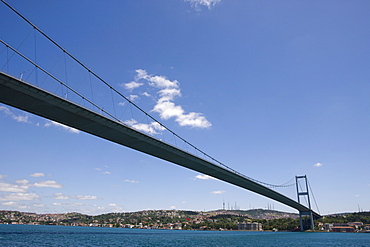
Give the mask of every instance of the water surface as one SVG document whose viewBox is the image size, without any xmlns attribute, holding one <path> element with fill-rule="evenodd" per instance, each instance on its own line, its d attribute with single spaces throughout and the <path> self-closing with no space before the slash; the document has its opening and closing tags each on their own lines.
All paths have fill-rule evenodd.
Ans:
<svg viewBox="0 0 370 247">
<path fill-rule="evenodd" d="M 366 247 L 370 246 L 370 234 L 364 233 L 311 233 L 289 232 L 257 232 L 235 231 L 193 231 L 130 229 L 114 228 L 79 227 L 59 226 L 40 226 L 18 225 L 0 225 L 0 246 L 54 246 L 161 246 L 299 246 L 303 247 L 316 246 L 347 246 Z"/>
</svg>

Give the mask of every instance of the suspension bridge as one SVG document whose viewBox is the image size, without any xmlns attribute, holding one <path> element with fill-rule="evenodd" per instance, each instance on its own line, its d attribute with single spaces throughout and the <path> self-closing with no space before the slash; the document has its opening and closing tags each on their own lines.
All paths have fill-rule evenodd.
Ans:
<svg viewBox="0 0 370 247">
<path fill-rule="evenodd" d="M 179 136 L 135 104 L 68 52 L 57 43 L 4 1 L 0 0 L 31 27 L 31 32 L 37 33 L 60 51 L 63 57 L 72 60 L 85 76 L 74 81 L 87 80 L 92 84 L 92 77 L 99 86 L 95 86 L 100 91 L 103 86 L 112 97 L 112 103 L 110 107 L 102 106 L 94 101 L 92 91 L 90 99 L 82 89 L 77 91 L 73 86 L 70 79 L 62 80 L 59 72 L 53 68 L 48 71 L 36 61 L 36 54 L 33 59 L 18 51 L 23 43 L 16 48 L 0 39 L 0 69 L 0 102 L 85 132 L 150 155 L 210 176 L 256 193 L 284 204 L 299 211 L 300 216 L 307 215 L 311 218 L 311 228 L 313 228 L 313 218 L 321 217 L 319 213 L 313 211 L 309 202 L 305 205 L 299 202 L 300 196 L 308 196 L 308 187 L 306 183 L 307 190 L 299 193 L 298 179 L 304 177 L 296 177 L 297 192 L 298 202 L 270 188 L 276 186 L 261 182 L 246 176 L 234 170 L 205 153 Z M 153 133 L 144 132 L 122 120 L 117 115 L 114 105 L 118 98 L 123 99 L 145 117 L 159 126 L 162 131 L 166 131 L 184 145 L 185 149 L 176 145 L 157 138 Z M 34 75 L 34 83 L 28 75 L 27 79 L 21 71 L 30 70 Z M 63 74 L 68 74 L 66 68 Z M 54 90 L 49 86 L 54 84 Z M 13 75 L 18 72 L 20 76 Z"/>
</svg>

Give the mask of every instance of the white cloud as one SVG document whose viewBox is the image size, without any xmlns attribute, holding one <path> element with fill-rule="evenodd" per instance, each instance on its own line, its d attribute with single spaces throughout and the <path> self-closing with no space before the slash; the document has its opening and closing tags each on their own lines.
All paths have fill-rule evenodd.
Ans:
<svg viewBox="0 0 370 247">
<path fill-rule="evenodd" d="M 161 100 L 163 101 L 167 101 L 172 100 L 176 97 L 174 96 L 181 96 L 181 91 L 179 89 L 175 88 L 166 88 L 161 90 L 157 93 L 161 96 Z"/>
<path fill-rule="evenodd" d="M 25 210 L 23 209 L 28 209 L 31 207 L 23 205 L 19 203 L 11 201 L 12 202 L 7 202 L 1 203 L 1 205 L 6 206 L 16 207 L 18 209 Z"/>
<path fill-rule="evenodd" d="M 63 205 L 73 207 L 78 206 L 82 206 L 86 204 L 83 203 L 67 203 Z"/>
<path fill-rule="evenodd" d="M 96 196 L 89 196 L 79 195 L 75 195 L 77 196 L 72 196 L 75 198 L 81 200 L 94 200 L 99 198 Z"/>
<path fill-rule="evenodd" d="M 215 194 L 223 194 L 226 192 L 222 190 L 218 190 L 220 191 L 213 191 L 210 193 Z"/>
<path fill-rule="evenodd" d="M 6 202 L 2 203 L 2 205 L 7 206 L 18 206 L 19 204 L 15 202 L 11 201 L 10 202 Z"/>
<path fill-rule="evenodd" d="M 28 120 L 28 116 L 23 116 L 19 115 L 17 116 L 12 116 L 12 118 L 18 122 L 29 123 L 30 123 Z"/>
<path fill-rule="evenodd" d="M 129 95 L 129 99 L 132 101 L 134 101 L 140 98 L 138 95 Z"/>
<path fill-rule="evenodd" d="M 186 114 L 184 109 L 180 106 L 175 104 L 173 101 L 176 96 L 181 96 L 180 85 L 177 80 L 171 81 L 163 76 L 150 76 L 148 75 L 146 80 L 149 81 L 149 85 L 162 89 L 158 93 L 160 97 L 157 101 L 157 103 L 152 110 L 153 111 L 159 113 L 160 117 L 166 120 L 170 118 L 174 117 L 176 122 L 178 122 L 180 126 L 186 126 L 204 128 L 209 128 L 212 124 L 200 113 L 191 112 Z"/>
<path fill-rule="evenodd" d="M 147 92 L 145 92 L 140 95 L 142 95 L 148 97 L 152 96 Z"/>
<path fill-rule="evenodd" d="M 34 173 L 29 176 L 36 177 L 42 177 L 46 175 L 43 173 Z"/>
<path fill-rule="evenodd" d="M 168 79 L 164 76 L 150 76 L 148 75 L 145 79 L 149 82 L 149 86 L 150 85 L 157 88 L 162 89 L 178 88 L 179 86 L 179 82 L 176 80 L 172 81 Z"/>
<path fill-rule="evenodd" d="M 135 123 L 130 126 L 140 131 L 142 131 L 146 133 L 153 134 L 157 134 L 157 133 L 153 127 L 148 124 L 140 123 Z"/>
<path fill-rule="evenodd" d="M 197 175 L 196 174 L 195 179 L 207 180 L 214 179 L 214 180 L 217 179 L 213 177 L 208 175 L 199 175 L 201 174 Z"/>
<path fill-rule="evenodd" d="M 120 106 L 124 106 L 125 104 L 125 102 L 119 102 L 118 105 Z"/>
<path fill-rule="evenodd" d="M 158 89 L 159 98 L 152 110 L 160 115 L 161 119 L 167 120 L 173 117 L 180 126 L 186 126 L 202 128 L 207 128 L 211 127 L 211 123 L 204 117 L 202 113 L 198 113 L 194 112 L 186 113 L 182 106 L 177 105 L 173 102 L 175 97 L 181 97 L 180 83 L 176 80 L 170 80 L 163 76 L 157 76 L 149 75 L 144 69 L 138 69 L 136 72 L 135 81 L 125 84 L 127 89 L 133 89 L 144 84 L 138 81 L 144 80 L 151 86 Z M 140 123 L 133 119 L 125 121 L 124 123 L 140 131 L 151 134 L 160 134 L 156 131 L 160 132 L 166 129 L 159 124 L 154 122 L 148 124 Z M 130 95 L 129 98 L 132 102 L 140 97 L 137 95 Z M 146 92 L 141 94 L 150 97 L 149 93 Z"/>
<path fill-rule="evenodd" d="M 149 124 L 139 123 L 134 119 L 133 119 L 123 122 L 126 124 L 140 131 L 142 131 L 149 134 L 157 134 L 159 133 L 155 130 L 162 131 L 165 129 L 165 128 L 158 123 L 157 122 L 153 122 Z"/>
<path fill-rule="evenodd" d="M 161 118 L 165 120 L 167 120 L 170 118 L 174 117 L 178 119 L 184 114 L 184 111 L 182 107 L 180 106 L 175 105 L 173 102 L 160 99 L 154 107 L 152 111 L 159 113 Z"/>
<path fill-rule="evenodd" d="M 104 172 L 101 173 L 103 174 L 107 174 L 105 175 L 110 174 L 112 173 L 108 171 L 104 171 Z M 102 171 L 102 169 L 100 168 L 93 168 L 98 171 Z M 109 166 L 105 166 L 106 168 Z"/>
<path fill-rule="evenodd" d="M 19 184 L 27 184 L 30 182 L 26 179 L 22 179 L 24 180 L 16 180 L 15 182 Z"/>
<path fill-rule="evenodd" d="M 17 121 L 17 122 L 30 123 L 28 119 L 28 115 L 17 115 L 12 112 L 11 112 L 9 108 L 4 106 L 0 106 L 0 111 L 4 112 L 5 114 L 9 116 L 13 119 Z"/>
<path fill-rule="evenodd" d="M 135 71 L 137 74 L 135 77 L 135 80 L 146 79 L 148 78 L 148 75 L 146 71 L 141 69 L 139 69 Z"/>
<path fill-rule="evenodd" d="M 142 85 L 144 84 L 142 83 L 140 83 L 135 81 L 131 81 L 131 82 L 123 84 L 124 87 L 128 90 L 132 90 L 141 86 Z"/>
<path fill-rule="evenodd" d="M 184 0 L 191 3 L 193 7 L 197 9 L 198 10 L 200 10 L 199 6 L 205 6 L 209 8 L 207 9 L 210 9 L 216 5 L 217 4 L 221 2 L 221 0 Z"/>
<path fill-rule="evenodd" d="M 125 181 L 124 179 L 124 182 L 133 183 L 139 183 L 139 181 L 134 180 L 130 180 L 126 179 Z"/>
<path fill-rule="evenodd" d="M 315 166 L 313 167 L 320 167 L 324 165 L 321 163 L 317 163 L 313 165 Z"/>
<path fill-rule="evenodd" d="M 26 192 L 28 190 L 29 186 L 25 185 L 18 185 L 6 183 L 0 183 L 0 191 L 5 192 Z"/>
<path fill-rule="evenodd" d="M 31 204 L 35 207 L 42 207 L 46 206 L 42 203 L 37 203 L 39 204 Z"/>
<path fill-rule="evenodd" d="M 6 194 L 5 196 L 1 197 L 0 196 L 0 201 L 13 201 L 30 200 L 38 200 L 40 198 L 37 194 L 31 193 L 14 193 L 10 194 Z"/>
<path fill-rule="evenodd" d="M 131 119 L 124 122 L 124 123 L 130 126 L 132 126 L 138 122 L 134 119 Z"/>
<path fill-rule="evenodd" d="M 176 209 L 176 206 L 171 206 L 170 209 Z"/>
<path fill-rule="evenodd" d="M 157 122 L 153 122 L 149 124 L 152 126 L 157 130 L 162 131 L 166 129 L 167 128 L 163 127 L 164 126 Z"/>
<path fill-rule="evenodd" d="M 57 206 L 63 205 L 60 203 L 52 203 L 52 205 Z"/>
<path fill-rule="evenodd" d="M 200 113 L 191 112 L 188 114 L 184 114 L 177 118 L 176 120 L 179 124 L 181 126 L 187 126 L 203 128 L 207 128 L 211 127 L 211 123 Z"/>
<path fill-rule="evenodd" d="M 157 130 L 162 131 L 166 129 L 166 128 L 161 125 L 160 123 L 156 122 L 152 122 L 150 125 Z"/>
<path fill-rule="evenodd" d="M 0 179 L 2 179 L 8 176 L 6 175 L 0 175 Z"/>
<path fill-rule="evenodd" d="M 174 99 L 177 97 L 181 97 L 180 83 L 176 80 L 170 80 L 164 76 L 159 76 L 149 75 L 146 71 L 142 69 L 138 69 L 136 72 L 135 81 L 145 80 L 149 85 L 159 90 L 158 92 L 159 98 L 156 103 L 152 110 L 153 111 L 158 113 L 161 119 L 167 120 L 173 117 L 177 123 L 181 126 L 185 126 L 201 128 L 207 128 L 211 127 L 211 123 L 204 117 L 202 113 L 191 112 L 187 113 L 183 108 L 183 107 L 174 103 Z M 146 125 L 139 125 L 138 128 L 149 133 L 158 134 L 151 131 L 150 126 Z M 130 95 L 131 100 L 133 95 Z"/>
<path fill-rule="evenodd" d="M 48 122 L 43 126 L 45 127 L 49 127 L 53 126 L 54 127 L 61 128 L 71 133 L 75 133 L 76 134 L 80 133 L 80 131 L 76 129 L 65 125 L 54 121 L 50 121 Z"/>
<path fill-rule="evenodd" d="M 47 181 L 43 181 L 37 182 L 33 184 L 32 185 L 32 186 L 37 187 L 42 187 L 57 188 L 61 188 L 64 186 L 60 184 L 55 181 L 49 180 Z"/>
<path fill-rule="evenodd" d="M 55 199 L 60 200 L 66 200 L 70 198 L 68 196 L 61 193 L 55 193 L 54 196 Z"/>
<path fill-rule="evenodd" d="M 110 204 L 108 204 L 108 206 L 113 207 L 118 207 L 119 205 L 112 203 Z"/>
</svg>

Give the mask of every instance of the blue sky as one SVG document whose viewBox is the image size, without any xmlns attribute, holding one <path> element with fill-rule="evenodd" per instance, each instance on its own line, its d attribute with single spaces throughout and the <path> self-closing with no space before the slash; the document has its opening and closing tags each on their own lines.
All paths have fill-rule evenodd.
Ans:
<svg viewBox="0 0 370 247">
<path fill-rule="evenodd" d="M 321 214 L 364 210 L 370 210 L 370 181 L 369 177 L 370 141 L 370 22 L 368 1 L 289 1 L 203 0 L 107 1 L 41 1 L 7 0 L 11 5 L 110 84 L 183 138 L 225 164 L 252 178 L 272 184 L 282 184 L 291 180 L 296 175 L 307 175 Z M 0 104 L 0 209 L 28 211 L 43 213 L 60 213 L 74 211 L 91 214 L 149 209 L 171 209 L 210 210 L 222 208 L 222 202 L 243 209 L 272 207 L 278 210 L 296 212 L 290 208 L 253 193 L 178 166 L 5 105 Z M 156 126 L 130 112 L 128 103 L 114 98 L 113 102 L 96 86 L 94 93 L 90 92 L 89 79 L 70 61 L 58 52 L 5 6 L 0 3 L 0 38 L 28 56 L 88 96 L 92 96 L 98 104 L 108 104 L 126 123 L 151 133 L 158 138 L 166 138 Z M 7 50 L 0 46 L 0 69 L 18 76 L 24 71 L 23 78 L 30 81 L 43 77 L 14 58 L 10 64 L 6 64 Z M 277 190 L 296 199 L 295 187 Z M 52 93 L 68 94 L 60 88 L 50 86 Z M 49 87 L 48 82 L 39 82 L 44 87 Z"/>
</svg>

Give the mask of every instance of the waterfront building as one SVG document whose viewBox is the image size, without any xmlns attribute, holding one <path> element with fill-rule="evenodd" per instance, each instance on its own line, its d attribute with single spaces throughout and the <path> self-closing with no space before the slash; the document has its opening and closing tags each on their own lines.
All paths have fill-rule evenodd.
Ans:
<svg viewBox="0 0 370 247">
<path fill-rule="evenodd" d="M 334 226 L 336 227 L 332 227 L 331 230 L 333 232 L 354 232 L 355 229 L 353 227 L 347 226 Z"/>
<path fill-rule="evenodd" d="M 238 230 L 256 231 L 263 231 L 262 224 L 260 223 L 255 222 L 253 223 L 248 223 L 242 222 L 244 223 L 238 223 Z"/>
<path fill-rule="evenodd" d="M 365 232 L 370 232 L 370 224 L 366 224 L 364 228 Z"/>
</svg>

